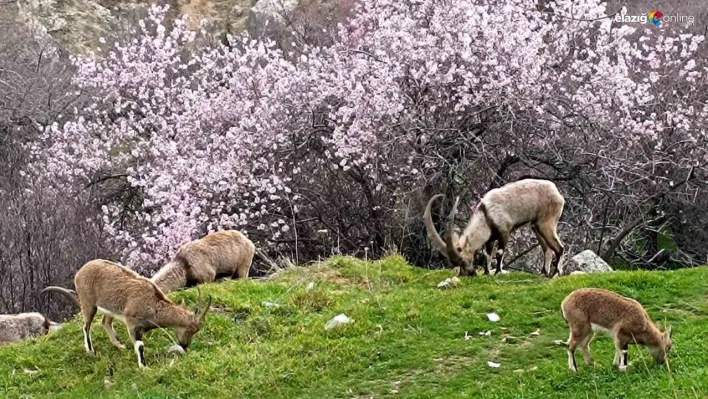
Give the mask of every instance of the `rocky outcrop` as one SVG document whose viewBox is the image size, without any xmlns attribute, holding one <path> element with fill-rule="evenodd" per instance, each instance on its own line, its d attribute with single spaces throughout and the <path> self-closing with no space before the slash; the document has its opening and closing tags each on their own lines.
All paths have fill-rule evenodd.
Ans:
<svg viewBox="0 0 708 399">
<path fill-rule="evenodd" d="M 259 0 L 250 11 L 248 22 L 248 31 L 253 36 L 260 36 L 271 32 L 287 24 L 287 16 L 291 14 L 297 7 L 300 2 L 297 0 Z"/>
<path fill-rule="evenodd" d="M 99 39 L 103 38 L 110 43 L 129 35 L 139 20 L 147 16 L 147 10 L 152 4 L 169 5 L 170 9 L 168 16 L 170 20 L 183 16 L 188 16 L 191 27 L 197 27 L 203 19 L 208 22 L 207 29 L 218 36 L 227 33 L 235 35 L 250 29 L 260 30 L 261 24 L 281 22 L 279 16 L 283 11 L 291 12 L 299 5 L 299 0 L 161 0 L 146 2 L 115 0 L 20 0 L 0 5 L 0 13 L 12 16 L 26 25 L 31 26 L 38 35 L 51 36 L 59 45 L 72 53 L 86 55 L 96 51 L 101 45 Z"/>
</svg>

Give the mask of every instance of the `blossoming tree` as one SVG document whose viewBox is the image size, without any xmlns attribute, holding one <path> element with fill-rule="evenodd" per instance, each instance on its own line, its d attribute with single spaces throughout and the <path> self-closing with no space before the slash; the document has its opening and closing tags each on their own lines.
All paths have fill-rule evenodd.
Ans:
<svg viewBox="0 0 708 399">
<path fill-rule="evenodd" d="M 523 176 L 548 177 L 564 183 L 568 200 L 566 240 L 581 246 L 599 241 L 600 250 L 620 245 L 632 216 L 656 219 L 670 198 L 691 203 L 690 194 L 706 190 L 694 176 L 706 173 L 706 104 L 696 102 L 705 92 L 705 66 L 694 57 L 703 37 L 646 31 L 614 22 L 601 2 L 594 0 L 559 0 L 538 11 L 522 0 L 492 0 L 485 2 L 421 0 L 362 0 L 351 19 L 341 25 L 331 46 L 300 45 L 297 52 L 285 51 L 268 39 L 233 37 L 228 45 L 194 46 L 198 32 L 190 31 L 183 20 L 164 26 L 165 8 L 153 7 L 137 38 L 127 43 L 117 43 L 107 55 L 77 60 L 79 85 L 95 94 L 95 101 L 68 123 L 48 127 L 40 156 L 43 173 L 61 183 L 77 187 L 120 180 L 124 193 L 106 200 L 103 224 L 124 249 L 124 260 L 135 267 L 150 268 L 174 253 L 181 243 L 217 229 L 238 228 L 266 247 L 308 259 L 334 248 L 353 254 L 411 243 L 408 219 L 415 217 L 420 197 L 439 189 L 455 195 L 464 190 L 469 204 L 490 187 Z M 657 87 L 668 80 L 681 88 L 680 94 Z M 641 213 L 648 201 L 657 215 Z"/>
</svg>

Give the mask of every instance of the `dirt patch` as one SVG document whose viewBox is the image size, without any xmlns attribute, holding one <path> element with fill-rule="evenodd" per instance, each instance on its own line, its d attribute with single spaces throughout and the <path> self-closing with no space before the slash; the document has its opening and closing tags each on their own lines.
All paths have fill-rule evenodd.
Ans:
<svg viewBox="0 0 708 399">
<path fill-rule="evenodd" d="M 463 370 L 471 365 L 475 360 L 474 358 L 465 356 L 449 356 L 451 357 L 439 358 L 434 359 L 436 364 L 435 368 L 435 372 L 438 374 L 449 375 Z"/>
</svg>

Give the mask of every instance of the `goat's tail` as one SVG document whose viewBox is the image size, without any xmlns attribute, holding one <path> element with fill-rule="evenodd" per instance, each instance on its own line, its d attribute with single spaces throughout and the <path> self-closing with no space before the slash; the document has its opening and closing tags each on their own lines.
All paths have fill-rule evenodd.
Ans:
<svg viewBox="0 0 708 399">
<path fill-rule="evenodd" d="M 49 286 L 42 290 L 41 293 L 50 292 L 55 292 L 61 294 L 68 299 L 78 307 L 80 307 L 80 302 L 77 294 L 75 291 L 61 287 L 55 286 Z"/>
</svg>

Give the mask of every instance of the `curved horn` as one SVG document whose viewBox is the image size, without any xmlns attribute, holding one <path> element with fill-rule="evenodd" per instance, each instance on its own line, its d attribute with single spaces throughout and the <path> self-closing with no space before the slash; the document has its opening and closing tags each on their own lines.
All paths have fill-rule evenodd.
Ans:
<svg viewBox="0 0 708 399">
<path fill-rule="evenodd" d="M 209 310 L 212 302 L 212 298 L 210 294 L 207 299 L 207 301 L 206 305 L 202 311 L 197 315 L 197 317 L 200 323 L 204 321 L 205 316 Z"/>
<path fill-rule="evenodd" d="M 453 266 L 459 266 L 467 268 L 467 262 L 457 250 L 453 241 L 453 233 L 455 218 L 460 199 L 460 197 L 458 196 L 448 217 L 448 222 L 447 227 L 448 233 L 445 238 L 446 240 L 447 257 Z"/>
<path fill-rule="evenodd" d="M 430 199 L 427 204 L 425 209 L 424 216 L 424 222 L 426 229 L 427 235 L 433 246 L 446 257 L 448 256 L 446 252 L 446 244 L 440 236 L 435 227 L 432 220 L 431 213 L 431 208 L 434 201 L 439 198 L 444 197 L 444 194 L 437 194 Z"/>
<path fill-rule="evenodd" d="M 53 286 L 48 286 L 39 293 L 51 292 L 55 292 L 60 294 L 71 301 L 75 305 L 80 308 L 81 306 L 76 292 L 72 290 L 61 287 Z"/>
<path fill-rule="evenodd" d="M 194 312 L 196 314 L 200 313 L 201 306 L 202 302 L 202 295 L 200 290 L 198 286 L 196 289 L 198 294 L 198 296 Z"/>
</svg>

